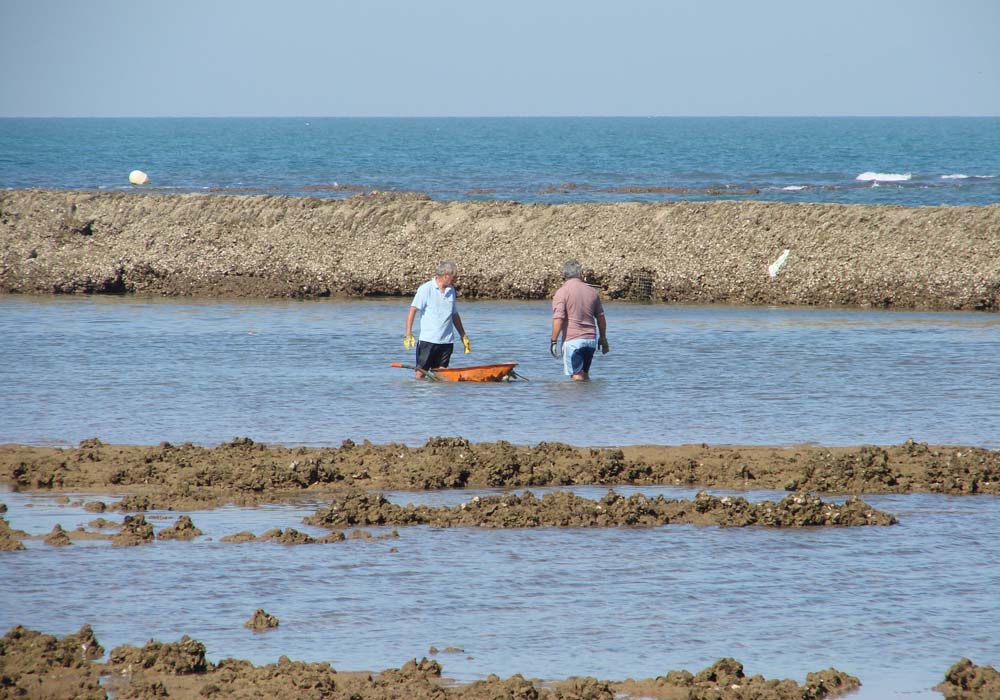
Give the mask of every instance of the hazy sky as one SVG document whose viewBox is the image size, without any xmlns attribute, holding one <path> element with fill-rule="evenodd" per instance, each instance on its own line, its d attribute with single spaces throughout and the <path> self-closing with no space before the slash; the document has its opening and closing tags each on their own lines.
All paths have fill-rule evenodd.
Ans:
<svg viewBox="0 0 1000 700">
<path fill-rule="evenodd" d="M 200 116 L 813 115 L 1000 115 L 1000 0 L 552 0 L 279 0 L 0 0 L 0 116 Z"/>
</svg>

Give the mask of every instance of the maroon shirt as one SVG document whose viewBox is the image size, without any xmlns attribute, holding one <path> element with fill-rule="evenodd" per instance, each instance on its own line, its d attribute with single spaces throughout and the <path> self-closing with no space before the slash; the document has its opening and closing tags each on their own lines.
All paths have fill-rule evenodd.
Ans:
<svg viewBox="0 0 1000 700">
<path fill-rule="evenodd" d="M 562 318 L 565 322 L 564 331 L 564 341 L 582 338 L 597 339 L 597 329 L 595 317 L 604 314 L 603 306 L 597 291 L 578 278 L 569 278 L 555 294 L 552 301 L 554 319 Z"/>
</svg>

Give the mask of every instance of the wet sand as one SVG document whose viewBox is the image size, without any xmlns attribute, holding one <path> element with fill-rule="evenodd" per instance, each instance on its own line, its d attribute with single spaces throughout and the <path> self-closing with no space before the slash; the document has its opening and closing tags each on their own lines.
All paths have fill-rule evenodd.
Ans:
<svg viewBox="0 0 1000 700">
<path fill-rule="evenodd" d="M 856 497 L 836 506 L 812 494 L 921 493 L 1000 495 L 1000 451 L 909 442 L 902 445 L 831 448 L 801 446 L 781 448 L 695 445 L 583 448 L 557 443 L 517 446 L 504 442 L 474 444 L 460 438 L 435 438 L 420 447 L 345 443 L 339 448 L 281 447 L 242 438 L 214 447 L 162 443 L 155 446 L 106 445 L 94 437 L 73 448 L 0 445 L 0 480 L 16 490 L 92 494 L 66 503 L 99 515 L 85 528 L 33 536 L 53 547 L 65 547 L 82 538 L 105 538 L 120 547 L 148 545 L 159 539 L 192 540 L 201 532 L 186 514 L 156 534 L 141 510 L 203 508 L 229 503 L 260 504 L 306 495 L 330 500 L 304 522 L 332 530 L 326 537 L 313 537 L 290 528 L 229 535 L 223 541 L 335 546 L 347 537 L 375 539 L 360 527 L 403 527 L 409 525 L 499 527 L 638 527 L 688 523 L 704 525 L 784 527 L 892 525 L 896 517 L 873 509 Z M 363 670 L 337 671 L 325 663 L 280 660 L 260 667 L 234 658 L 209 663 L 204 645 L 194 639 L 114 648 L 107 657 L 88 627 L 61 639 L 15 626 L 0 642 L 0 698 L 103 698 L 109 689 L 119 698 L 228 698 L 279 697 L 383 700 L 396 697 L 483 700 L 496 698 L 610 700 L 626 695 L 667 700 L 777 700 L 834 698 L 856 690 L 864 681 L 834 669 L 819 670 L 798 681 L 749 675 L 735 659 L 722 659 L 700 671 L 675 670 L 644 679 L 569 678 L 557 681 L 493 676 L 467 685 L 453 685 L 435 655 L 376 673 Z M 785 489 L 791 493 L 777 502 L 699 494 L 691 500 L 609 494 L 597 502 L 567 492 L 473 497 L 454 507 L 396 506 L 377 493 L 386 489 L 519 488 L 582 485 L 694 485 L 730 489 Z M 996 700 L 1000 679 L 995 669 L 963 659 L 944 671 L 937 690 L 954 700 Z M 16 550 L 28 536 L 0 518 L 0 549 Z M 262 634 L 279 622 L 260 610 L 246 623 Z M 100 500 L 111 492 L 128 494 L 121 501 Z"/>
<path fill-rule="evenodd" d="M 334 497 L 330 503 L 303 519 L 307 525 L 332 529 L 330 534 L 317 538 L 292 528 L 272 528 L 257 536 L 247 530 L 221 537 L 222 543 L 273 542 L 286 545 L 329 544 L 352 539 L 378 540 L 399 537 L 397 530 L 375 536 L 359 527 L 390 527 L 424 525 L 438 528 L 457 527 L 512 528 L 564 527 L 568 528 L 649 527 L 683 524 L 725 527 L 759 527 L 774 528 L 887 526 L 898 523 L 894 515 L 876 509 L 853 496 L 840 506 L 806 493 L 794 493 L 778 502 L 766 501 L 751 503 L 743 498 L 719 497 L 700 492 L 693 500 L 653 498 L 638 494 L 626 498 L 610 490 L 599 502 L 563 492 L 551 493 L 539 498 L 530 492 L 474 498 L 455 507 L 400 506 L 390 503 L 384 496 L 353 489 Z M 63 547 L 81 539 L 104 539 L 121 548 L 153 543 L 156 539 L 190 541 L 202 534 L 188 516 L 181 516 L 176 523 L 154 535 L 154 527 L 141 515 L 126 515 L 122 524 L 104 520 L 92 523 L 93 531 L 82 526 L 68 532 L 57 523 L 48 535 L 28 536 L 0 518 L 0 552 L 23 549 L 23 539 L 41 539 L 50 546 Z M 100 531 L 115 528 L 113 535 Z"/>
<path fill-rule="evenodd" d="M 744 498 L 718 497 L 701 492 L 693 500 L 679 499 L 651 498 L 638 494 L 626 498 L 611 491 L 599 502 L 564 492 L 549 493 L 540 499 L 529 491 L 521 495 L 511 494 L 481 498 L 477 496 L 455 507 L 399 506 L 391 503 L 379 494 L 353 491 L 334 499 L 331 504 L 305 519 L 306 524 L 332 528 L 363 526 L 404 526 L 520 528 L 531 527 L 660 527 L 670 524 L 714 525 L 724 527 L 843 527 L 896 524 L 896 517 L 875 509 L 854 497 L 842 505 L 827 503 L 812 495 L 796 493 L 778 502 L 766 501 L 751 504 Z"/>
<path fill-rule="evenodd" d="M 482 202 L 433 201 L 416 193 L 363 194 L 340 200 L 265 196 L 146 194 L 15 190 L 0 192 L 0 293 L 139 293 L 180 296 L 313 298 L 327 296 L 410 295 L 442 258 L 460 263 L 459 293 L 467 298 L 537 299 L 549 296 L 559 285 L 559 266 L 571 256 L 582 260 L 606 299 L 647 299 L 665 302 L 983 310 L 1000 310 L 1000 259 L 996 254 L 996 231 L 1000 229 L 1000 207 L 913 207 L 731 201 L 650 203 L 522 204 L 504 201 Z M 779 275 L 771 280 L 766 269 L 786 249 L 792 251 Z"/>
<path fill-rule="evenodd" d="M 819 700 L 838 697 L 857 690 L 864 681 L 832 668 L 809 673 L 802 684 L 790 679 L 766 679 L 760 675 L 748 676 L 739 660 L 724 657 L 701 671 L 673 670 L 657 677 L 612 681 L 580 676 L 560 681 L 529 680 L 517 675 L 504 679 L 492 675 L 484 680 L 462 685 L 448 684 L 442 664 L 426 657 L 377 673 L 362 671 L 340 672 L 324 662 L 297 662 L 283 656 L 275 663 L 257 667 L 246 661 L 229 658 L 213 663 L 207 659 L 205 644 L 186 636 L 174 643 L 151 640 L 142 647 L 123 645 L 112 649 L 103 663 L 105 651 L 87 624 L 78 633 L 59 638 L 19 626 L 10 629 L 0 641 L 0 673 L 3 679 L 0 697 L 105 699 L 107 688 L 123 700 L 168 697 L 180 700 L 196 700 L 207 697 L 239 700 L 264 697 L 327 700 L 385 700 L 389 698 L 485 700 L 613 700 L 624 695 L 669 700 Z M 943 682 L 935 687 L 948 700 L 995 700 L 1000 692 L 1000 674 L 993 668 L 961 659 L 945 672 Z"/>
<path fill-rule="evenodd" d="M 790 700 L 833 698 L 860 687 L 859 679 L 833 669 L 808 674 L 804 683 L 746 675 L 739 661 L 724 658 L 700 672 L 672 671 L 660 677 L 639 680 L 607 681 L 586 677 L 545 683 L 515 675 L 505 680 L 495 676 L 466 685 L 447 684 L 441 663 L 425 657 L 379 673 L 337 671 L 326 663 L 295 662 L 282 656 L 277 663 L 256 667 L 246 661 L 225 658 L 216 664 L 207 660 L 205 645 L 186 636 L 174 643 L 151 641 L 142 647 L 123 645 L 111 650 L 105 663 L 96 661 L 105 653 L 89 626 L 61 639 L 16 626 L 0 640 L 0 661 L 5 682 L 3 692 L 12 697 L 40 698 L 44 697 L 105 698 L 101 681 L 121 699 L 167 697 L 180 700 L 206 698 L 295 698 L 299 700 L 385 700 L 389 698 L 493 700 L 500 698 L 531 700 L 612 700 L 622 691 L 651 698 Z"/>
<path fill-rule="evenodd" d="M 505 442 L 473 443 L 460 438 L 433 438 L 420 447 L 346 442 L 338 448 L 314 448 L 267 445 L 243 437 L 214 447 L 162 443 L 155 446 L 107 445 L 94 437 L 71 449 L 0 444 L 0 482 L 19 490 L 60 490 L 127 493 L 121 501 L 111 504 L 95 499 L 84 506 L 97 513 L 108 507 L 126 511 L 158 509 L 193 510 L 229 503 L 249 505 L 300 496 L 342 492 L 352 488 L 367 490 L 432 490 L 462 488 L 523 488 L 578 485 L 655 485 L 841 494 L 938 493 L 953 495 L 1000 494 L 1000 452 L 971 447 L 935 446 L 909 441 L 900 445 L 825 448 L 816 446 L 781 447 L 688 445 L 609 448 L 582 448 L 554 442 L 522 447 Z"/>
</svg>

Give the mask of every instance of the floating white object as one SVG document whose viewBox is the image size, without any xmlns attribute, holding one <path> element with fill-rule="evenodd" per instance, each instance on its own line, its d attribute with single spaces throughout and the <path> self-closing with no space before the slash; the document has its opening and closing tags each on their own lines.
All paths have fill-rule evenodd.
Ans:
<svg viewBox="0 0 1000 700">
<path fill-rule="evenodd" d="M 132 184 L 141 185 L 148 183 L 149 179 L 147 174 L 142 171 L 138 170 L 133 170 L 129 175 L 129 180 Z"/>
<path fill-rule="evenodd" d="M 767 269 L 770 278 L 775 278 L 782 267 L 785 263 L 789 255 L 790 251 L 789 249 L 785 249 L 775 262 L 769 265 Z"/>
</svg>

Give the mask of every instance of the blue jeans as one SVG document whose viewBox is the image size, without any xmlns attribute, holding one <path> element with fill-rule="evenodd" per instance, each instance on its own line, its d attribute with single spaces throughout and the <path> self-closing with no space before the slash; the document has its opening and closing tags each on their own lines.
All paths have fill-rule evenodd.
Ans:
<svg viewBox="0 0 1000 700">
<path fill-rule="evenodd" d="M 579 338 L 564 342 L 563 346 L 564 362 L 564 371 L 566 375 L 582 374 L 589 372 L 590 367 L 597 348 L 597 340 L 592 338 Z"/>
</svg>

